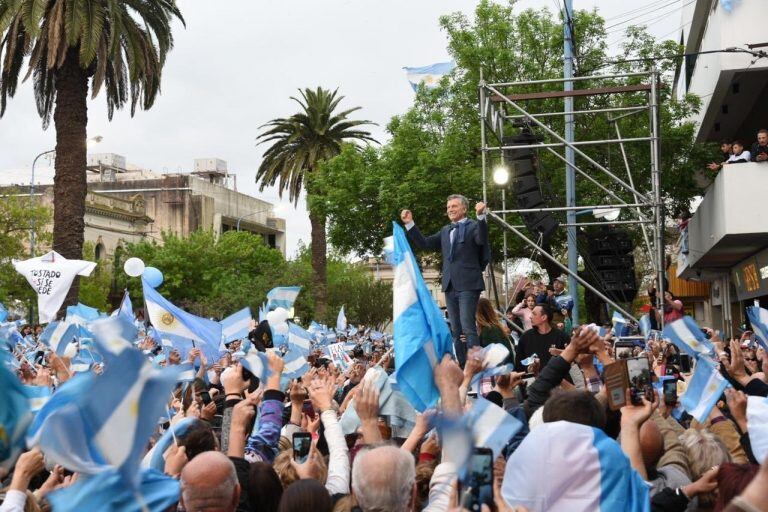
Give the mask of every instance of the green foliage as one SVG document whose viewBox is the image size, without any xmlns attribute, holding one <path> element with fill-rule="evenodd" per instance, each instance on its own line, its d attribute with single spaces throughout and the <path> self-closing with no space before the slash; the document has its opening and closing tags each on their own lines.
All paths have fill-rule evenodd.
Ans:
<svg viewBox="0 0 768 512">
<path fill-rule="evenodd" d="M 329 306 L 327 317 L 315 318 L 314 285 L 310 251 L 304 247 L 296 260 L 286 262 L 280 252 L 267 246 L 262 237 L 246 232 L 225 232 L 216 240 L 211 232 L 197 230 L 186 239 L 165 232 L 162 245 L 153 241 L 127 245 L 122 261 L 133 256 L 141 258 L 146 265 L 158 268 L 164 274 L 164 282 L 157 290 L 175 304 L 201 316 L 223 318 L 246 306 L 255 314 L 266 299 L 266 293 L 275 286 L 303 286 L 295 307 L 296 314 L 306 323 L 312 320 L 320 320 L 333 325 L 339 308 L 344 305 L 349 322 L 376 326 L 385 323 L 391 316 L 391 285 L 375 281 L 365 267 L 347 262 L 335 256 L 330 257 L 328 264 L 328 288 Z M 135 307 L 143 301 L 140 279 L 128 277 L 120 268 L 115 271 L 118 289 L 128 288 Z M 106 297 L 108 282 L 102 285 L 101 293 Z"/>
<path fill-rule="evenodd" d="M 280 280 L 285 271 L 285 262 L 280 252 L 269 247 L 260 236 L 245 232 L 232 231 L 224 233 L 216 240 L 210 231 L 195 231 L 187 239 L 164 232 L 162 245 L 153 241 L 127 245 L 125 258 L 135 256 L 141 258 L 146 265 L 160 269 L 165 279 L 159 290 L 174 303 L 196 314 L 221 318 L 249 305 L 254 310 L 263 302 L 267 291 Z M 117 279 L 120 288 L 128 288 L 132 298 L 138 300 L 143 298 L 140 279 L 128 277 L 124 272 L 118 272 Z"/>
<path fill-rule="evenodd" d="M 345 314 L 349 324 L 382 327 L 392 318 L 392 284 L 374 280 L 370 272 L 363 264 L 347 262 L 336 254 L 328 255 L 328 296 L 325 316 L 319 318 L 315 316 L 315 307 L 312 290 L 314 283 L 312 279 L 311 252 L 303 247 L 295 260 L 288 262 L 285 285 L 302 285 L 303 289 L 295 305 L 296 313 L 306 325 L 311 319 L 334 327 L 340 307 L 345 306 Z"/>
<path fill-rule="evenodd" d="M 96 308 L 104 312 L 109 312 L 113 309 L 108 296 L 113 275 L 112 268 L 112 262 L 109 260 L 100 260 L 95 269 L 89 277 L 80 277 L 80 283 L 78 295 L 78 299 L 80 303 Z M 83 249 L 83 259 L 89 261 L 95 261 L 95 245 L 91 242 L 85 242 Z"/>
<path fill-rule="evenodd" d="M 513 2 L 502 4 L 481 0 L 472 19 L 460 12 L 441 17 L 440 24 L 448 35 L 448 49 L 458 65 L 453 74 L 434 89 L 419 88 L 411 109 L 388 124 L 391 140 L 379 149 L 362 152 L 346 151 L 321 166 L 318 183 L 326 192 L 324 206 L 329 218 L 329 240 L 337 250 L 362 254 L 380 254 L 382 239 L 391 233 L 391 223 L 403 208 L 411 209 L 423 232 L 434 233 L 445 221 L 445 198 L 452 193 L 462 193 L 472 201 L 482 198 L 480 135 L 477 99 L 481 73 L 487 83 L 558 78 L 562 76 L 563 32 L 561 20 L 547 9 L 515 11 Z M 675 59 L 657 61 L 663 84 L 660 94 L 660 118 L 662 186 L 668 211 L 683 209 L 698 192 L 692 176 L 712 154 L 709 147 L 693 144 L 694 125 L 686 120 L 700 107 L 698 99 L 689 95 L 679 102 L 671 96 Z M 575 75 L 580 76 L 647 70 L 651 61 L 612 63 L 607 53 L 605 23 L 596 11 L 575 11 Z M 623 46 L 623 59 L 669 56 L 682 52 L 674 41 L 655 41 L 643 28 L 629 28 Z M 550 206 L 565 206 L 565 175 L 562 161 L 543 149 L 538 154 L 540 183 Z M 606 121 L 606 114 L 576 115 L 576 140 L 616 139 L 615 126 Z M 625 144 L 636 186 L 642 190 L 650 190 L 649 143 Z M 627 175 L 618 144 L 582 147 L 585 153 L 627 181 Z M 641 104 L 646 100 L 642 93 L 575 98 L 575 110 Z M 605 204 L 616 200 L 582 177 L 577 177 L 577 196 L 580 204 Z M 618 121 L 623 138 L 646 137 L 649 131 L 648 114 L 642 113 Z M 619 189 L 608 177 L 577 156 L 577 165 L 627 202 L 635 202 L 632 194 Z M 563 99 L 551 99 L 525 104 L 531 112 L 563 111 Z M 528 256 L 531 252 L 514 237 L 509 237 L 510 256 Z M 500 208 L 501 190 L 491 183 L 488 188 L 488 203 L 495 208 Z M 639 84 L 638 77 L 599 81 L 599 86 Z M 555 83 L 548 86 L 520 86 L 513 92 L 520 93 L 556 89 L 563 85 Z M 500 253 L 502 234 L 492 224 L 490 236 L 497 259 Z M 559 134 L 563 132 L 563 118 L 556 116 L 548 119 L 548 125 Z M 556 254 L 565 243 L 564 229 L 552 242 Z M 497 152 L 488 153 L 489 169 L 501 162 Z M 508 207 L 513 205 L 514 190 L 507 188 Z M 578 88 L 596 87 L 597 82 L 578 82 Z M 520 217 L 510 216 L 510 224 L 522 224 Z"/>
<path fill-rule="evenodd" d="M 0 302 L 16 300 L 26 301 L 35 298 L 35 294 L 23 276 L 15 271 L 12 264 L 13 259 L 23 260 L 30 258 L 29 247 L 30 226 L 35 226 L 36 252 L 37 256 L 50 249 L 50 233 L 45 230 L 45 226 L 50 222 L 52 214 L 50 208 L 37 204 L 31 207 L 29 196 L 20 194 L 17 189 L 4 189 L 0 198 Z"/>
<path fill-rule="evenodd" d="M 28 72 L 32 74 L 38 110 L 45 127 L 50 120 L 56 97 L 56 75 L 66 61 L 75 60 L 91 76 L 92 98 L 104 87 L 110 120 L 115 109 L 130 101 L 132 115 L 137 105 L 144 109 L 150 109 L 160 88 L 160 78 L 166 55 L 173 45 L 171 22 L 173 18 L 184 21 L 174 0 L 151 0 L 139 2 L 126 2 L 82 0 L 0 0 L 0 54 L 4 55 L 0 85 L 0 116 L 5 112 L 7 97 L 14 97 L 25 60 L 29 57 Z"/>
<path fill-rule="evenodd" d="M 264 155 L 263 161 L 256 173 L 256 181 L 260 183 L 260 190 L 279 182 L 278 187 L 280 195 L 288 189 L 290 201 L 297 202 L 303 186 L 306 186 L 309 194 L 322 196 L 322 191 L 312 187 L 311 175 L 321 162 L 339 154 L 344 141 L 375 141 L 367 131 L 356 129 L 360 125 L 370 124 L 370 121 L 353 121 L 347 117 L 361 107 L 357 107 L 339 112 L 335 110 L 344 97 L 338 95 L 338 90 L 330 91 L 319 87 L 315 90 L 310 89 L 300 90 L 301 98 L 291 97 L 300 107 L 299 112 L 287 118 L 274 119 L 262 126 L 264 130 L 258 137 L 259 144 L 270 144 Z"/>
</svg>

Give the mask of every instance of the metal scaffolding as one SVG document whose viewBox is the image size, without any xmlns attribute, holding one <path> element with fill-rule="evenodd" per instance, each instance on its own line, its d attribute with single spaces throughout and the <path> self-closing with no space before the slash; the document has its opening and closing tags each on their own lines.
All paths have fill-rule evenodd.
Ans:
<svg viewBox="0 0 768 512">
<path fill-rule="evenodd" d="M 664 229 L 662 196 L 660 187 L 659 140 L 659 75 L 656 69 L 642 72 L 502 83 L 487 83 L 481 78 L 479 97 L 483 198 L 487 204 L 489 195 L 488 189 L 489 161 L 494 161 L 493 154 L 512 149 L 542 149 L 556 156 L 579 177 L 586 179 L 606 194 L 604 204 L 581 205 L 527 209 L 494 208 L 493 204 L 489 205 L 489 218 L 522 240 L 542 256 L 556 264 L 566 273 L 630 319 L 637 320 L 631 313 L 569 268 L 510 223 L 503 216 L 509 213 L 556 212 L 573 212 L 577 210 L 619 209 L 630 219 L 598 222 L 560 223 L 558 227 L 576 229 L 580 226 L 639 225 L 645 246 L 648 251 L 657 280 L 658 297 L 663 301 L 664 291 Z M 527 103 L 554 98 L 565 98 L 645 93 L 645 101 L 636 105 L 577 110 L 566 113 L 572 116 L 601 114 L 607 116 L 607 122 L 615 127 L 616 139 L 570 141 L 566 134 L 558 133 L 546 123 L 555 117 L 564 116 L 566 112 L 531 113 Z M 624 145 L 646 143 L 650 145 L 650 157 L 648 162 L 651 178 L 648 190 L 634 180 Z M 627 179 L 597 162 L 581 149 L 585 146 L 619 144 Z M 643 112 L 647 113 L 649 130 L 647 136 L 623 138 L 617 121 Z M 505 145 L 504 136 L 515 134 L 521 122 L 543 133 L 546 138 L 542 142 L 520 145 Z M 529 92 L 532 87 L 554 84 L 570 85 L 588 80 L 595 87 L 582 89 L 562 88 L 556 91 Z M 617 79 L 630 78 L 643 82 L 622 86 L 599 86 L 605 81 L 615 84 Z M 575 155 L 577 165 L 558 152 L 558 148 L 564 148 Z M 594 177 L 599 174 L 606 176 L 609 186 L 602 184 Z M 567 244 L 572 251 L 577 241 L 568 236 Z M 569 291 L 578 300 L 577 290 Z M 524 86 L 527 92 L 521 94 L 519 89 Z M 621 192 L 630 199 L 621 198 Z"/>
</svg>

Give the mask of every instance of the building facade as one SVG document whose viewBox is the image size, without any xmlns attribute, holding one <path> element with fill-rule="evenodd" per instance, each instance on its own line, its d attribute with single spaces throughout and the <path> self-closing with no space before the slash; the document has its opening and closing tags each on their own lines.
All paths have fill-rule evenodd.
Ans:
<svg viewBox="0 0 768 512">
<path fill-rule="evenodd" d="M 768 58 L 761 56 L 768 47 L 768 34 L 764 22 L 758 14 L 766 8 L 763 0 L 742 0 L 730 4 L 730 11 L 719 0 L 698 0 L 684 4 L 680 40 L 687 56 L 677 71 L 676 94 L 694 93 L 702 99 L 702 109 L 693 118 L 697 125 L 697 142 L 742 139 L 747 150 L 756 139 L 757 131 L 768 126 Z M 768 189 L 768 161 L 725 165 L 707 188 L 683 235 L 688 240 L 679 244 L 680 250 L 677 256 L 676 274 L 679 278 L 709 283 L 709 301 L 711 325 L 730 335 L 738 335 L 740 327 L 746 322 L 745 307 L 756 302 L 768 308 L 768 209 L 765 205 L 764 191 Z"/>
</svg>

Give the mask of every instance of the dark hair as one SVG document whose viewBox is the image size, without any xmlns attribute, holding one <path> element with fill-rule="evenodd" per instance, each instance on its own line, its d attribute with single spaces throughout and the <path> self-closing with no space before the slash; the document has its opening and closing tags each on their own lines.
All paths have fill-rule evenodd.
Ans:
<svg viewBox="0 0 768 512">
<path fill-rule="evenodd" d="M 179 446 L 185 446 L 187 458 L 191 461 L 194 457 L 203 452 L 216 450 L 216 444 L 214 435 L 212 430 L 204 421 L 196 421 L 190 425 L 183 437 L 179 437 L 178 442 Z"/>
<path fill-rule="evenodd" d="M 719 143 L 721 145 L 731 145 L 732 143 L 730 139 L 721 139 Z"/>
<path fill-rule="evenodd" d="M 552 284 L 548 284 L 547 286 L 546 284 L 546 290 L 550 291 L 554 291 L 554 286 Z"/>
<path fill-rule="evenodd" d="M 265 512 L 277 512 L 283 492 L 282 485 L 279 478 L 272 465 L 264 462 L 254 462 L 250 466 L 247 494 L 251 510 L 259 510 Z"/>
<path fill-rule="evenodd" d="M 479 298 L 476 310 L 476 320 L 481 330 L 487 327 L 497 327 L 503 331 L 504 329 L 499 318 L 490 301 L 486 298 Z"/>
<path fill-rule="evenodd" d="M 603 430 L 606 425 L 606 416 L 604 407 L 591 393 L 577 390 L 554 392 L 545 403 L 543 410 L 543 422 L 567 421 L 597 428 Z"/>
<path fill-rule="evenodd" d="M 283 492 L 278 509 L 279 512 L 331 512 L 333 507 L 331 498 L 326 488 L 318 481 L 314 479 L 301 479 L 289 485 Z"/>
<path fill-rule="evenodd" d="M 768 134 L 768 129 L 763 128 L 763 129 L 758 130 L 757 134 Z"/>
<path fill-rule="evenodd" d="M 552 320 L 553 314 L 552 309 L 548 304 L 544 303 L 540 304 L 538 304 L 534 307 L 538 307 L 541 308 L 542 314 L 546 316 L 548 321 L 551 322 Z"/>
<path fill-rule="evenodd" d="M 741 493 L 753 479 L 759 470 L 759 466 L 751 464 L 743 464 L 725 463 L 720 466 L 717 477 L 718 493 L 714 508 L 715 512 L 720 511 L 725 509 L 732 499 Z"/>
<path fill-rule="evenodd" d="M 744 144 L 742 140 L 736 139 L 738 140 L 734 140 L 732 144 L 735 145 L 737 144 L 741 146 L 742 147 L 744 147 Z"/>
</svg>

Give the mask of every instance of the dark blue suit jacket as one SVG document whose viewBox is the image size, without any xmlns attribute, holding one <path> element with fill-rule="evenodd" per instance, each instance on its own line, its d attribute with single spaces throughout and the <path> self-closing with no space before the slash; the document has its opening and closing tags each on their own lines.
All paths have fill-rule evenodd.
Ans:
<svg viewBox="0 0 768 512">
<path fill-rule="evenodd" d="M 485 220 L 479 221 L 467 219 L 465 223 L 463 236 L 456 240 L 453 253 L 451 258 L 450 236 L 451 224 L 445 225 L 438 233 L 425 237 L 415 225 L 407 232 L 408 238 L 419 248 L 440 251 L 442 255 L 442 290 L 446 292 L 451 284 L 456 291 L 471 291 L 484 289 L 484 283 L 482 273 L 490 259 L 490 251 L 488 243 L 488 226 Z"/>
</svg>

